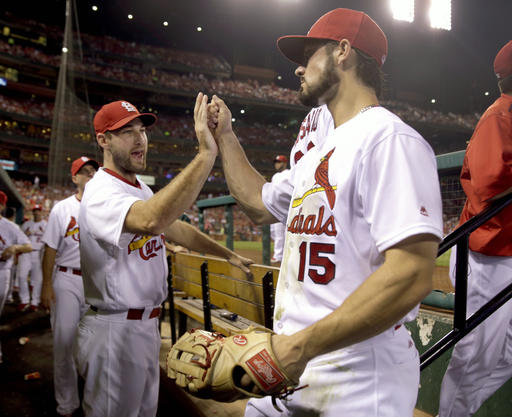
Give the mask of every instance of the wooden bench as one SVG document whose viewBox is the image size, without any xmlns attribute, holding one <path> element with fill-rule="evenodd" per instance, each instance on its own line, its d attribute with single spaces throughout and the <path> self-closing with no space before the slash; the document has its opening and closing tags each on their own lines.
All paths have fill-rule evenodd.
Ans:
<svg viewBox="0 0 512 417">
<path fill-rule="evenodd" d="M 169 300 L 172 326 L 173 310 L 179 313 L 178 334 L 182 335 L 187 329 L 187 318 L 189 317 L 203 324 L 206 330 L 219 332 L 227 336 L 251 326 L 272 328 L 274 301 L 274 290 L 278 280 L 279 268 L 261 265 L 250 265 L 252 275 L 247 275 L 224 260 L 216 258 L 191 254 L 174 254 L 170 260 L 170 287 L 173 293 Z M 175 341 L 175 329 L 172 329 L 171 336 Z"/>
</svg>

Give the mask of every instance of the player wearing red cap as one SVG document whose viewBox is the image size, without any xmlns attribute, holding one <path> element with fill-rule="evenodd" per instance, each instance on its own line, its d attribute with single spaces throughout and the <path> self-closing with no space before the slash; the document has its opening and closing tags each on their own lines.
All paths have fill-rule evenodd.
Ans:
<svg viewBox="0 0 512 417">
<path fill-rule="evenodd" d="M 331 135 L 312 148 L 292 167 L 287 181 L 267 183 L 249 164 L 231 127 L 231 112 L 215 95 L 210 106 L 210 123 L 221 152 L 226 179 L 231 193 L 254 221 L 260 223 L 287 222 L 285 251 L 277 288 L 272 342 L 275 354 L 288 375 L 298 379 L 305 388 L 296 391 L 278 404 L 284 413 L 275 410 L 269 397 L 249 401 L 245 416 L 310 415 L 364 417 L 404 417 L 413 415 L 419 381 L 419 355 L 403 323 L 415 317 L 419 303 L 432 287 L 432 277 L 439 240 L 442 236 L 442 209 L 435 155 L 424 139 L 396 116 L 378 105 L 381 82 L 381 67 L 387 55 L 387 39 L 379 27 L 366 13 L 345 9 L 336 9 L 322 16 L 305 36 L 288 36 L 278 40 L 278 47 L 285 55 L 299 65 L 295 72 L 301 82 L 299 97 L 304 104 L 317 106 L 325 104 L 333 117 L 335 129 Z"/>
<path fill-rule="evenodd" d="M 493 64 L 501 95 L 484 113 L 478 123 L 467 147 L 460 178 L 467 199 L 460 218 L 460 225 L 488 207 L 492 201 L 512 192 L 512 39 L 498 53 Z M 483 402 L 512 376 L 512 328 L 510 320 L 512 316 L 512 302 L 509 301 L 462 340 L 454 347 L 450 363 L 442 383 L 439 417 L 467 417 L 477 412 Z M 467 299 L 467 317 L 471 315 L 502 290 L 509 285 L 512 274 L 512 207 L 510 205 L 469 236 L 469 257 Z M 454 285 L 455 253 L 453 249 L 451 259 L 451 278 Z"/>
<path fill-rule="evenodd" d="M 20 310 L 30 302 L 29 310 L 33 311 L 37 311 L 39 306 L 42 284 L 42 268 L 41 264 L 43 243 L 41 239 L 46 228 L 47 222 L 43 217 L 42 208 L 40 204 L 36 204 L 32 207 L 33 219 L 27 221 L 22 224 L 21 228 L 29 238 L 33 249 L 30 255 L 30 267 L 26 273 L 28 275 L 19 275 L 19 282 Z M 27 279 L 30 274 L 30 285 L 31 291 L 29 291 L 29 287 Z"/>
<path fill-rule="evenodd" d="M 213 166 L 218 151 L 217 146 L 207 126 L 207 97 L 200 93 L 197 98 L 194 112 L 195 128 L 199 146 L 198 155 L 168 184 L 154 195 L 149 187 L 137 179 L 136 175 L 145 171 L 148 146 L 146 128 L 156 122 L 156 116 L 149 113 L 142 114 L 128 101 L 117 101 L 103 106 L 97 113 L 94 120 L 97 141 L 104 153 L 104 165 L 87 184 L 80 207 L 80 257 L 86 302 L 91 306 L 79 323 L 75 348 L 75 355 L 79 373 L 85 378 L 83 406 L 86 416 L 155 416 L 158 402 L 160 335 L 158 329 L 160 306 L 167 296 L 167 266 L 165 248 L 165 237 L 192 250 L 222 257 L 247 272 L 249 261 L 217 243 L 186 222 L 177 220 L 196 198 Z"/>
<path fill-rule="evenodd" d="M 0 315 L 1 315 L 6 299 L 10 283 L 11 273 L 14 258 L 17 254 L 30 252 L 32 248 L 27 237 L 16 224 L 1 216 L 7 206 L 8 197 L 4 192 L 0 190 Z M 0 343 L 0 364 L 3 360 L 1 347 Z"/>
<path fill-rule="evenodd" d="M 84 156 L 74 160 L 71 166 L 71 177 L 78 190 L 75 194 L 57 203 L 50 212 L 48 223 L 41 241 L 45 244 L 42 263 L 43 269 L 43 281 L 41 297 L 41 304 L 43 308 L 50 309 L 53 335 L 54 375 L 54 388 L 58 414 L 64 416 L 70 416 L 80 405 L 77 374 L 72 355 L 72 348 L 77 327 L 80 319 L 86 311 L 88 307 L 85 303 L 82 276 L 80 267 L 79 244 L 79 208 L 85 186 L 99 168 L 99 164 L 94 160 Z"/>
</svg>

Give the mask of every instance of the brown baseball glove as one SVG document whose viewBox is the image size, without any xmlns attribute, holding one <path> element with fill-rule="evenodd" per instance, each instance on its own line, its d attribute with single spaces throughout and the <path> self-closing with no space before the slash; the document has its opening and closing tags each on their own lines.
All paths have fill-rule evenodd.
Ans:
<svg viewBox="0 0 512 417">
<path fill-rule="evenodd" d="M 195 329 L 189 331 L 181 337 L 171 349 L 167 357 L 167 371 L 170 378 L 175 379 L 177 384 L 195 396 L 226 402 L 230 402 L 245 397 L 262 397 L 267 394 L 283 398 L 293 392 L 298 383 L 290 379 L 281 368 L 273 352 L 271 345 L 271 333 L 250 328 L 246 332 L 229 337 L 225 337 L 220 334 Z M 241 380 L 245 373 L 251 378 L 253 385 L 249 387 L 242 387 Z"/>
</svg>

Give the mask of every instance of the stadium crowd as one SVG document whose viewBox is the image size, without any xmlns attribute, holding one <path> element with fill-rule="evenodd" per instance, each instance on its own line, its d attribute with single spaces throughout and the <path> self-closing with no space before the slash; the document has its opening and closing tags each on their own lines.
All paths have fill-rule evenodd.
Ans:
<svg viewBox="0 0 512 417">
<path fill-rule="evenodd" d="M 263 84 L 256 80 L 248 80 L 244 81 L 210 76 L 197 72 L 176 72 L 161 68 L 162 64 L 173 59 L 186 66 L 188 62 L 193 68 L 202 69 L 216 67 L 212 62 L 216 57 L 200 53 L 167 49 L 122 41 L 109 37 L 102 38 L 83 34 L 86 46 L 90 42 L 90 49 L 94 54 L 85 56 L 83 62 L 73 64 L 69 67 L 81 72 L 92 74 L 105 79 L 119 80 L 138 85 L 166 87 L 172 90 L 194 94 L 198 91 L 204 91 L 209 94 L 215 93 L 224 97 L 235 97 L 270 102 L 283 103 L 299 106 L 296 91 L 281 87 L 273 83 Z M 422 108 L 394 100 L 383 100 L 382 104 L 409 122 L 426 122 L 472 129 L 480 117 L 479 113 L 467 114 L 444 113 L 434 109 Z M 49 55 L 34 47 L 13 44 L 0 40 L 0 52 L 24 58 L 33 62 L 56 66 L 60 65 L 60 55 Z M 227 63 L 219 61 L 222 68 L 228 72 Z M 97 52 L 115 54 L 116 57 L 101 55 Z M 134 62 L 133 58 L 140 58 L 141 62 Z M 148 55 L 144 55 L 145 50 L 149 50 Z M 163 51 L 169 52 L 167 56 Z M 179 57 L 183 58 L 180 62 Z"/>
</svg>

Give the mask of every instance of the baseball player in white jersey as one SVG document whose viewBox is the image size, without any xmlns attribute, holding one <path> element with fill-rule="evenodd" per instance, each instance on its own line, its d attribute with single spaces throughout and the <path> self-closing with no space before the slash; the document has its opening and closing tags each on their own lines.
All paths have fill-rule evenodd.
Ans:
<svg viewBox="0 0 512 417">
<path fill-rule="evenodd" d="M 435 157 L 430 147 L 419 134 L 377 103 L 381 82 L 380 68 L 387 54 L 387 38 L 377 24 L 364 13 L 347 9 L 336 9 L 321 17 L 306 35 L 279 38 L 278 45 L 285 56 L 300 65 L 295 72 L 301 82 L 299 97 L 305 105 L 325 103 L 333 117 L 335 129 L 322 143 L 309 150 L 291 170 L 288 181 L 267 183 L 249 164 L 231 127 L 231 112 L 215 95 L 210 108 L 210 126 L 216 126 L 214 133 L 221 153 L 225 174 L 231 193 L 256 223 L 286 221 L 287 231 L 284 254 L 276 295 L 273 344 L 274 352 L 287 374 L 297 378 L 304 387 L 277 404 L 285 411 L 277 413 L 269 397 L 249 401 L 245 416 L 310 415 L 364 417 L 404 417 L 413 415 L 419 381 L 419 355 L 403 323 L 415 316 L 419 302 L 430 292 L 438 244 L 442 236 L 442 209 Z"/>
<path fill-rule="evenodd" d="M 273 254 L 271 260 L 272 263 L 280 263 L 282 259 L 285 235 L 286 231 L 284 223 L 278 222 L 270 225 L 270 230 L 271 238 L 274 243 Z M 288 159 L 285 155 L 276 155 L 273 162 L 276 172 L 273 176 L 271 181 L 278 181 L 278 177 L 281 175 L 286 175 Z"/>
<path fill-rule="evenodd" d="M 154 195 L 149 187 L 137 180 L 136 174 L 145 171 L 148 144 L 146 128 L 156 122 L 156 116 L 149 113 L 142 114 L 131 104 L 125 101 L 117 101 L 103 106 L 94 117 L 97 140 L 104 153 L 104 165 L 87 185 L 80 207 L 80 255 L 86 302 L 92 306 L 79 323 L 74 352 L 79 372 L 85 379 L 83 406 L 86 416 L 155 416 L 158 402 L 160 338 L 157 319 L 161 304 L 167 296 L 167 267 L 164 243 L 165 238 L 196 251 L 207 252 L 220 256 L 247 272 L 250 261 L 219 245 L 188 223 L 177 220 L 196 198 L 213 166 L 218 150 L 207 124 L 207 97 L 200 93 L 197 98 L 194 112 L 196 132 L 199 144 L 198 155 L 170 183 Z"/>
<path fill-rule="evenodd" d="M 99 167 L 95 160 L 83 156 L 73 161 L 71 168 L 72 182 L 77 186 L 77 193 L 57 203 L 50 212 L 48 223 L 42 239 L 45 245 L 42 264 L 43 268 L 43 281 L 41 297 L 41 304 L 43 308 L 50 309 L 53 335 L 54 370 L 54 386 L 57 405 L 57 414 L 64 416 L 70 416 L 80 406 L 77 372 L 73 360 L 72 349 L 79 321 L 88 308 L 85 302 L 82 277 L 80 266 L 79 241 L 79 226 L 78 222 L 80 203 L 86 183 L 93 177 Z"/>
<path fill-rule="evenodd" d="M 5 218 L 1 215 L 5 208 L 8 200 L 7 195 L 2 191 L 0 191 L 0 315 L 1 315 L 6 299 L 11 275 L 11 271 L 15 255 L 19 253 L 30 252 L 32 249 L 30 242 L 26 235 L 22 232 L 18 225 Z M 0 364 L 3 360 L 2 355 L 1 344 L 0 345 Z"/>
<path fill-rule="evenodd" d="M 30 255 L 30 268 L 28 272 L 30 275 L 30 282 L 31 292 L 29 292 L 29 288 L 26 276 L 20 275 L 19 279 L 20 293 L 20 305 L 27 304 L 30 299 L 30 311 L 37 311 L 39 306 L 42 284 L 42 250 L 44 245 L 42 241 L 42 237 L 46 228 L 47 222 L 42 216 L 42 208 L 38 203 L 32 207 L 33 219 L 22 224 L 21 228 L 29 238 L 33 249 Z"/>
</svg>

